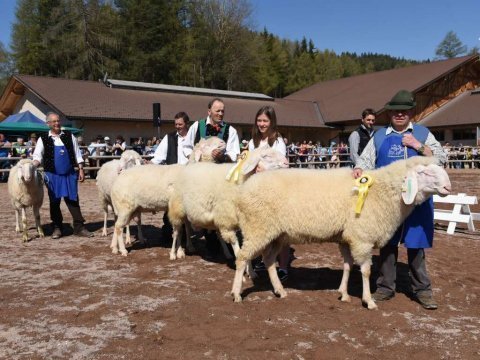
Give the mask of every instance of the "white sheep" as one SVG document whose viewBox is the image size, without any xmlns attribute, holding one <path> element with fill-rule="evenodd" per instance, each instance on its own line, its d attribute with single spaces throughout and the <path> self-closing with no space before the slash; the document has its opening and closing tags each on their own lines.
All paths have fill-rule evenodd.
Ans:
<svg viewBox="0 0 480 360">
<path fill-rule="evenodd" d="M 126 257 L 128 253 L 122 237 L 122 230 L 130 221 L 133 216 L 138 215 L 142 212 L 151 212 L 166 211 L 168 208 L 168 204 L 180 171 L 185 167 L 190 165 L 181 165 L 177 164 L 162 166 L 150 164 L 140 167 L 134 167 L 123 172 L 115 181 L 111 190 L 111 198 L 114 209 L 117 216 L 111 247 L 114 254 L 119 252 Z M 211 153 L 213 149 L 225 150 L 226 145 L 224 141 L 216 137 L 213 137 L 206 140 L 201 140 L 194 148 L 190 160 L 198 161 L 202 162 L 212 160 Z"/>
<path fill-rule="evenodd" d="M 111 189 L 115 180 L 122 171 L 134 166 L 141 165 L 143 161 L 141 156 L 136 151 L 130 150 L 126 150 L 122 154 L 119 160 L 115 159 L 103 164 L 99 170 L 96 178 L 96 182 L 101 206 L 104 212 L 104 224 L 102 232 L 102 236 L 107 236 L 107 226 L 108 208 L 112 206 L 111 199 Z M 138 232 L 139 238 L 143 243 L 143 238 L 141 230 L 141 220 L 139 217 L 138 226 Z M 127 235 L 126 242 L 130 243 L 130 236 L 129 229 L 127 226 Z"/>
<path fill-rule="evenodd" d="M 192 225 L 193 227 L 211 230 L 217 230 L 224 241 L 232 245 L 235 253 L 239 251 L 239 246 L 236 234 L 238 227 L 238 220 L 235 203 L 241 184 L 251 177 L 256 171 L 272 170 L 282 168 L 288 168 L 288 160 L 276 150 L 268 148 L 259 148 L 249 153 L 247 158 L 240 165 L 240 171 L 237 183 L 230 181 L 226 181 L 226 176 L 232 168 L 232 164 L 212 164 L 206 163 L 190 165 L 182 169 L 179 180 L 169 204 L 169 218 L 174 230 L 173 241 L 169 259 L 183 258 L 185 254 L 178 240 L 182 230 L 182 224 Z M 187 249 L 191 251 L 190 245 L 189 226 L 186 226 L 187 232 Z M 224 252 L 228 259 L 229 253 L 224 242 L 220 242 L 224 247 Z M 253 276 L 250 266 L 249 273 Z"/>
<path fill-rule="evenodd" d="M 332 242 L 339 242 L 344 258 L 344 275 L 339 289 L 343 301 L 349 301 L 347 290 L 348 275 L 354 259 L 360 266 L 363 282 L 362 300 L 371 310 L 377 307 L 371 296 L 369 282 L 372 249 L 383 247 L 415 206 L 421 203 L 433 194 L 445 195 L 449 193 L 451 185 L 445 170 L 433 164 L 434 158 L 414 157 L 407 160 L 398 161 L 388 166 L 363 173 L 372 176 L 374 181 L 369 191 L 360 214 L 356 215 L 354 210 L 359 196 L 352 189 L 354 182 L 349 169 L 319 171 L 303 169 L 292 169 L 260 174 L 254 177 L 242 186 L 238 204 L 240 227 L 244 237 L 242 248 L 238 254 L 236 272 L 232 288 L 232 294 L 236 302 L 241 302 L 242 277 L 247 261 L 262 253 L 275 293 L 281 297 L 285 297 L 286 293 L 277 275 L 274 263 L 277 253 L 287 243 Z M 417 180 L 418 190 L 412 199 L 413 204 L 407 206 L 402 199 L 402 189 L 407 174 L 409 179 Z"/>
<path fill-rule="evenodd" d="M 16 220 L 16 225 L 15 232 L 23 231 L 22 238 L 24 242 L 28 241 L 28 232 L 26 216 L 26 208 L 32 206 L 37 230 L 40 237 L 44 237 L 44 233 L 41 224 L 39 210 L 43 203 L 44 192 L 43 187 L 43 178 L 38 172 L 37 168 L 30 159 L 22 159 L 11 169 L 8 181 L 8 192 L 10 196 L 11 202 L 15 210 Z M 19 220 L 21 210 L 22 226 L 21 228 Z"/>
</svg>

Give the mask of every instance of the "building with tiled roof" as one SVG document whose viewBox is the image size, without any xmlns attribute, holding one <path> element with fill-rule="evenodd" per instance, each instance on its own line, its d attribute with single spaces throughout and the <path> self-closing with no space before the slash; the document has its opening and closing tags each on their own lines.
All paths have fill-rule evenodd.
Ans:
<svg viewBox="0 0 480 360">
<path fill-rule="evenodd" d="M 214 97 L 222 97 L 226 105 L 225 120 L 235 126 L 243 138 L 248 139 L 257 110 L 266 104 L 275 107 L 280 131 L 291 140 L 319 140 L 326 143 L 335 138 L 345 139 L 360 122 L 360 115 L 364 108 L 371 107 L 378 111 L 378 124 L 387 124 L 384 105 L 399 89 L 411 90 L 417 99 L 416 120 L 432 129 L 440 140 L 473 144 L 476 140 L 477 129 L 480 125 L 480 61 L 478 55 L 473 55 L 401 68 L 317 83 L 293 93 L 282 99 L 276 99 L 260 94 L 144 83 L 109 79 L 97 82 L 22 75 L 15 75 L 11 78 L 0 99 L 0 120 L 11 114 L 28 110 L 43 119 L 47 111 L 54 110 L 75 127 L 83 128 L 86 140 L 99 134 L 114 136 L 121 133 L 127 138 L 155 136 L 157 131 L 152 125 L 152 103 L 160 103 L 162 111 L 161 135 L 173 130 L 173 116 L 180 111 L 186 111 L 193 121 L 206 116 L 208 102 Z"/>
</svg>

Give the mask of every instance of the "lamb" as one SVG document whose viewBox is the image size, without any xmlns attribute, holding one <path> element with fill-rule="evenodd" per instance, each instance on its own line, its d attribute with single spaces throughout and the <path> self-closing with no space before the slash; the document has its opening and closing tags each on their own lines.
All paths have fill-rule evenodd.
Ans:
<svg viewBox="0 0 480 360">
<path fill-rule="evenodd" d="M 140 167 L 135 167 L 125 171 L 116 179 L 112 187 L 111 194 L 111 199 L 117 218 L 111 246 L 114 254 L 120 252 L 124 256 L 128 255 L 122 236 L 122 228 L 126 226 L 135 214 L 143 212 L 151 212 L 166 211 L 168 208 L 168 204 L 180 171 L 187 166 L 178 164 L 172 165 L 161 166 L 150 164 Z M 217 137 L 213 137 L 206 140 L 201 140 L 194 148 L 190 160 L 193 161 L 205 161 L 214 160 L 211 156 L 212 150 L 217 148 L 223 151 L 226 147 L 225 142 Z"/>
<path fill-rule="evenodd" d="M 115 159 L 104 164 L 102 166 L 98 172 L 96 179 L 96 184 L 98 188 L 100 202 L 103 210 L 104 210 L 104 224 L 102 232 L 102 236 L 107 236 L 107 227 L 108 207 L 112 206 L 110 193 L 114 180 L 119 176 L 120 172 L 129 168 L 143 163 L 142 157 L 135 151 L 131 150 L 125 150 L 122 154 L 119 160 Z M 138 233 L 141 240 L 143 243 L 143 237 L 141 231 L 141 226 L 139 221 L 138 226 Z M 130 235 L 127 226 L 127 242 L 129 242 Z"/>
<path fill-rule="evenodd" d="M 174 260 L 185 256 L 184 251 L 177 240 L 182 230 L 182 223 L 190 224 L 196 227 L 211 230 L 218 230 L 223 240 L 233 246 L 235 254 L 240 250 L 236 234 L 238 223 L 235 202 L 239 192 L 240 186 L 230 181 L 224 181 L 233 164 L 195 164 L 182 169 L 179 180 L 169 204 L 169 218 L 174 230 L 173 241 L 169 259 Z M 257 148 L 249 154 L 245 161 L 240 164 L 241 170 L 238 180 L 240 184 L 246 181 L 256 171 L 283 168 L 288 168 L 288 160 L 273 148 Z M 189 226 L 186 226 L 187 232 L 187 248 L 190 237 L 188 233 Z M 224 252 L 229 254 L 223 242 Z"/>
<path fill-rule="evenodd" d="M 8 182 L 8 190 L 12 204 L 15 209 L 16 217 L 16 225 L 15 232 L 23 231 L 22 239 L 24 243 L 29 240 L 26 216 L 26 208 L 32 206 L 37 230 L 40 237 L 44 237 L 44 233 L 41 224 L 39 210 L 42 206 L 44 194 L 43 185 L 43 178 L 38 171 L 32 160 L 28 159 L 21 159 L 11 170 Z M 22 228 L 20 225 L 19 219 L 21 210 L 22 216 Z"/>
<path fill-rule="evenodd" d="M 286 293 L 275 271 L 274 260 L 281 247 L 288 243 L 331 242 L 338 242 L 344 258 L 344 274 L 339 290 L 342 295 L 342 301 L 349 301 L 347 286 L 349 272 L 354 260 L 360 265 L 363 282 L 362 300 L 371 310 L 377 307 L 370 294 L 369 281 L 372 249 L 383 247 L 416 205 L 420 204 L 433 194 L 444 196 L 450 192 L 451 186 L 448 176 L 444 169 L 434 164 L 432 158 L 414 157 L 407 160 L 398 161 L 386 167 L 366 172 L 372 177 L 373 181 L 360 214 L 356 216 L 354 209 L 359 196 L 352 191 L 353 181 L 350 169 L 338 169 L 319 172 L 314 170 L 300 169 L 280 170 L 276 172 L 259 174 L 243 185 L 239 196 L 238 207 L 240 227 L 244 237 L 242 248 L 238 254 L 236 272 L 232 288 L 232 293 L 235 302 L 241 302 L 242 277 L 247 261 L 262 253 L 275 293 L 281 297 L 285 297 Z M 402 184 L 409 179 L 418 182 L 418 189 L 411 199 L 411 205 L 407 205 L 402 199 Z"/>
</svg>

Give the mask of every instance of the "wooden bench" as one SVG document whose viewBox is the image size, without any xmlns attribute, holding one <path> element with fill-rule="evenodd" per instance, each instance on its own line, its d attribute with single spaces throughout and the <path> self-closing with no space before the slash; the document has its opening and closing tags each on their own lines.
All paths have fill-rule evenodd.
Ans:
<svg viewBox="0 0 480 360">
<path fill-rule="evenodd" d="M 448 221 L 448 224 L 447 234 L 454 234 L 457 223 L 466 223 L 470 231 L 475 231 L 475 227 L 473 221 L 480 221 L 480 213 L 472 213 L 470 210 L 470 205 L 478 204 L 477 196 L 469 196 L 464 193 L 460 193 L 457 195 L 449 195 L 445 197 L 441 197 L 437 195 L 432 196 L 434 203 L 450 204 L 454 204 L 453 210 L 438 209 L 434 209 L 434 220 Z"/>
</svg>

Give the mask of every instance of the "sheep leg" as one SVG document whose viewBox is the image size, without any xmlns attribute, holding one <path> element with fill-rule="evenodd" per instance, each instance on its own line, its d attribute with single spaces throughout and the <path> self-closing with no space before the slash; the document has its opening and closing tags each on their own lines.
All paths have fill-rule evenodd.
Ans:
<svg viewBox="0 0 480 360">
<path fill-rule="evenodd" d="M 244 275 L 246 267 L 246 261 L 244 260 L 237 259 L 236 264 L 236 270 L 232 287 L 231 293 L 234 299 L 234 302 L 242 302 L 241 292 L 242 288 L 243 275 Z"/>
<path fill-rule="evenodd" d="M 235 257 L 237 257 L 240 250 L 240 247 L 237 235 L 235 231 L 229 230 L 221 230 L 221 236 L 224 241 L 232 245 Z M 247 261 L 246 271 L 251 279 L 257 278 L 257 274 L 253 271 L 253 267 L 252 266 L 251 261 Z M 246 280 L 244 277 L 243 279 L 244 283 Z"/>
<path fill-rule="evenodd" d="M 107 211 L 104 210 L 104 224 L 102 232 L 102 236 L 107 236 L 107 219 L 108 215 Z"/>
<path fill-rule="evenodd" d="M 115 231 L 117 239 L 119 252 L 124 256 L 127 256 L 128 252 L 125 247 L 125 244 L 123 238 L 123 228 L 128 225 L 129 222 L 131 217 L 130 214 L 118 214 L 118 216 L 117 220 L 115 224 Z"/>
<path fill-rule="evenodd" d="M 376 309 L 378 308 L 371 296 L 369 280 L 371 271 L 371 262 L 370 258 L 362 263 L 361 263 L 360 267 L 362 275 L 363 288 L 362 299 L 363 303 L 367 304 L 368 309 Z"/>
<path fill-rule="evenodd" d="M 347 244 L 339 244 L 339 247 L 344 260 L 343 269 L 343 273 L 341 282 L 340 286 L 338 290 L 341 295 L 341 301 L 350 303 L 351 299 L 348 293 L 348 282 L 351 271 L 353 267 L 353 259 L 349 248 Z"/>
<path fill-rule="evenodd" d="M 181 240 L 181 238 L 179 240 L 179 235 L 181 236 L 181 231 L 182 226 L 180 222 L 180 225 L 176 225 L 172 224 L 173 228 L 173 235 L 172 246 L 170 252 L 170 260 L 176 260 L 177 258 L 177 242 L 178 244 Z"/>
<path fill-rule="evenodd" d="M 40 217 L 39 208 L 38 206 L 34 206 L 33 209 L 37 231 L 40 237 L 42 238 L 44 237 L 44 233 L 41 225 L 41 221 Z"/>
<path fill-rule="evenodd" d="M 111 249 L 113 254 L 118 254 L 118 242 L 116 233 L 115 228 L 112 235 L 112 239 L 110 247 Z"/>
<path fill-rule="evenodd" d="M 177 259 L 180 259 L 185 258 L 185 251 L 183 247 L 182 246 L 181 241 L 183 234 L 183 226 L 181 226 L 178 228 L 177 239 L 177 243 L 176 241 L 177 246 L 176 255 L 177 255 Z"/>
<path fill-rule="evenodd" d="M 278 276 L 275 264 L 276 262 L 276 258 L 280 251 L 282 247 L 278 241 L 269 246 L 263 253 L 263 260 L 266 268 L 267 268 L 270 280 L 274 289 L 274 293 L 281 298 L 287 297 L 287 294 L 283 287 L 283 286 Z"/>
<path fill-rule="evenodd" d="M 20 223 L 20 210 L 16 209 L 15 208 L 16 223 L 15 232 L 17 233 L 21 232 Z"/>
<path fill-rule="evenodd" d="M 23 233 L 23 237 L 22 235 L 23 242 L 27 242 L 28 240 L 28 232 L 26 214 L 26 210 L 23 206 L 22 211 L 22 219 Z"/>
</svg>

